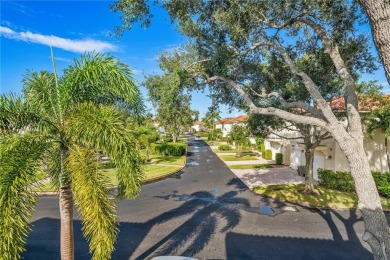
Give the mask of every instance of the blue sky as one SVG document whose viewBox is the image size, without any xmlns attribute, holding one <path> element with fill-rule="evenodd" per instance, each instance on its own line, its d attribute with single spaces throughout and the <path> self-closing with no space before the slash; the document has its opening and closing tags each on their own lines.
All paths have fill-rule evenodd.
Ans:
<svg viewBox="0 0 390 260">
<path fill-rule="evenodd" d="M 50 55 L 49 43 L 53 43 L 58 73 L 70 65 L 72 60 L 79 57 L 84 51 L 93 49 L 111 53 L 130 66 L 134 71 L 136 80 L 141 83 L 143 79 L 143 73 L 150 74 L 158 71 L 157 58 L 158 53 L 166 49 L 173 49 L 187 40 L 175 31 L 174 25 L 171 25 L 164 11 L 156 10 L 152 26 L 145 30 L 136 25 L 131 31 L 126 31 L 122 37 L 112 37 L 108 34 L 113 31 L 114 26 L 120 25 L 119 15 L 109 12 L 109 1 L 25 1 L 21 2 L 7 1 L 0 1 L 1 19 L 0 36 L 1 56 L 0 93 L 12 91 L 21 92 L 23 74 L 28 70 L 52 70 Z M 210 99 L 203 93 L 193 93 L 192 107 L 200 111 L 202 117 L 211 103 Z M 387 84 L 382 68 L 373 75 L 364 75 L 362 80 L 377 79 L 379 83 L 387 85 L 383 91 L 390 94 L 390 88 Z M 229 115 L 227 107 L 221 106 L 221 117 L 235 116 L 241 113 L 235 110 Z M 142 88 L 143 96 L 147 99 L 146 90 Z M 148 108 L 152 109 L 151 104 L 147 104 Z"/>
</svg>

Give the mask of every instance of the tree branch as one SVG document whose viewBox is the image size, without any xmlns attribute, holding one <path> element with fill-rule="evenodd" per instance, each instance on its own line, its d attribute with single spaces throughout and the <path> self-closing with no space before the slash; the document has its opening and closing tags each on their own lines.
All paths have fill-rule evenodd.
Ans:
<svg viewBox="0 0 390 260">
<path fill-rule="evenodd" d="M 273 107 L 261 108 L 257 107 L 250 98 L 244 91 L 239 84 L 232 80 L 228 78 L 220 76 L 214 76 L 206 78 L 206 82 L 221 81 L 228 84 L 234 88 L 243 99 L 250 109 L 250 113 L 259 114 L 270 115 L 274 115 L 289 121 L 292 121 L 298 123 L 314 125 L 324 127 L 326 126 L 327 122 L 323 120 L 318 118 L 300 115 L 295 114 L 279 109 Z"/>
</svg>

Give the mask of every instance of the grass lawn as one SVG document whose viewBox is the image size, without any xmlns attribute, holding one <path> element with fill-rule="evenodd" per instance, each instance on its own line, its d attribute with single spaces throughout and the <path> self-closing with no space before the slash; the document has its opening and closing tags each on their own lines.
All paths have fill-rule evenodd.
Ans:
<svg viewBox="0 0 390 260">
<path fill-rule="evenodd" d="M 247 165 L 229 165 L 228 167 L 231 169 L 260 169 L 275 168 L 272 165 L 268 164 L 251 164 Z"/>
<path fill-rule="evenodd" d="M 180 166 L 168 166 L 150 165 L 146 165 L 144 169 L 145 179 L 145 181 L 165 176 L 177 171 L 182 167 Z M 116 171 L 113 167 L 112 169 L 105 169 L 101 171 L 109 178 L 110 182 L 113 186 L 117 186 L 118 185 L 118 181 L 116 177 Z M 35 191 L 45 192 L 49 192 L 56 191 L 53 186 L 54 185 L 50 182 L 49 182 L 36 187 Z"/>
<path fill-rule="evenodd" d="M 151 155 L 151 159 L 150 163 L 155 164 L 161 164 L 178 165 L 184 165 L 185 159 L 185 155 L 181 156 L 165 156 Z"/>
<path fill-rule="evenodd" d="M 358 201 L 356 193 L 352 193 L 333 190 L 317 186 L 316 188 L 320 194 L 319 196 L 304 194 L 301 192 L 305 189 L 303 184 L 299 184 L 297 185 L 274 185 L 263 187 L 257 187 L 252 190 L 256 193 L 264 195 L 284 201 L 317 207 L 334 208 L 357 208 Z M 381 197 L 382 206 L 386 210 L 390 210 L 390 199 Z"/>
<path fill-rule="evenodd" d="M 229 150 L 225 150 L 213 149 L 212 151 L 215 153 L 236 153 L 235 149 Z M 254 152 L 250 150 L 244 150 L 240 153 L 246 153 L 253 154 Z"/>
<path fill-rule="evenodd" d="M 145 179 L 145 181 L 168 175 L 174 172 L 175 172 L 181 168 L 181 166 L 170 166 L 150 165 L 146 165 L 144 169 Z M 102 171 L 109 177 L 110 181 L 114 186 L 118 186 L 118 181 L 116 177 L 116 170 L 114 169 L 108 169 Z"/>
<path fill-rule="evenodd" d="M 258 159 L 254 156 L 246 155 L 241 157 L 237 157 L 234 155 L 221 155 L 223 156 L 218 156 L 222 159 L 220 160 L 227 161 L 241 161 L 252 160 L 256 160 Z"/>
</svg>

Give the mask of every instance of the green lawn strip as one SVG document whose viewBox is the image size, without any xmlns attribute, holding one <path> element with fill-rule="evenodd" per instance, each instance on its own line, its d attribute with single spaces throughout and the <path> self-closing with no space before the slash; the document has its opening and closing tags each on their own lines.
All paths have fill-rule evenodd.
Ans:
<svg viewBox="0 0 390 260">
<path fill-rule="evenodd" d="M 179 170 L 182 166 L 171 166 L 151 165 L 146 165 L 144 169 L 145 178 L 144 181 L 147 181 L 166 176 Z M 117 186 L 118 185 L 118 181 L 116 177 L 116 170 L 114 169 L 106 169 L 108 170 L 103 170 L 103 173 L 107 175 L 109 178 L 113 186 Z"/>
<path fill-rule="evenodd" d="M 246 155 L 241 157 L 237 157 L 234 155 L 220 155 L 222 156 L 218 156 L 222 159 L 220 160 L 227 161 L 241 161 L 252 160 L 256 160 L 258 159 L 254 156 Z"/>
<path fill-rule="evenodd" d="M 231 169 L 260 169 L 275 168 L 272 165 L 268 164 L 249 164 L 245 165 L 229 165 L 228 167 Z"/>
<path fill-rule="evenodd" d="M 305 189 L 303 184 L 299 184 L 297 185 L 273 185 L 262 187 L 257 187 L 252 190 L 256 193 L 263 195 L 283 201 L 311 206 L 315 207 L 332 208 L 338 209 L 349 208 L 356 208 L 358 203 L 358 199 L 356 193 L 352 193 L 333 190 L 317 186 L 316 188 L 320 194 L 319 196 L 304 194 L 301 192 Z M 386 210 L 390 210 L 390 199 L 381 197 L 382 206 Z"/>
<path fill-rule="evenodd" d="M 186 155 L 180 156 L 164 156 L 152 155 L 151 157 L 151 161 L 149 163 L 156 164 L 160 164 L 177 165 L 184 165 Z"/>
<path fill-rule="evenodd" d="M 215 153 L 236 153 L 236 151 L 234 149 L 230 150 L 225 150 L 213 149 L 212 151 Z M 244 150 L 240 153 L 247 153 L 251 154 L 256 153 L 250 150 Z"/>
</svg>

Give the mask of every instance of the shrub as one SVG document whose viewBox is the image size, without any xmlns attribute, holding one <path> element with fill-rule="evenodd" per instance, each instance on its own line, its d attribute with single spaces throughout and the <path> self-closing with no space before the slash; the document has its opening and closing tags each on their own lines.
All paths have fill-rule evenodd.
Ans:
<svg viewBox="0 0 390 260">
<path fill-rule="evenodd" d="M 372 172 L 378 191 L 380 194 L 386 197 L 390 197 L 390 173 L 384 173 L 376 172 Z"/>
<path fill-rule="evenodd" d="M 264 144 L 261 144 L 260 147 L 260 152 L 263 158 L 265 158 L 265 148 Z"/>
<path fill-rule="evenodd" d="M 266 149 L 268 150 L 265 150 L 265 155 L 264 159 L 268 160 L 272 160 L 272 151 L 270 149 Z"/>
<path fill-rule="evenodd" d="M 350 192 L 355 190 L 354 182 L 352 176 L 349 172 L 334 171 L 326 169 L 318 169 L 318 172 L 320 181 L 320 185 L 327 188 L 332 189 L 343 191 Z"/>
<path fill-rule="evenodd" d="M 164 156 L 180 156 L 185 154 L 186 148 L 186 144 L 182 143 L 163 143 L 161 144 L 155 144 L 153 148 L 153 150 L 156 154 Z"/>
<path fill-rule="evenodd" d="M 275 156 L 275 161 L 277 165 L 279 165 L 283 164 L 283 154 L 281 153 L 276 153 Z"/>
<path fill-rule="evenodd" d="M 196 134 L 202 137 L 208 137 L 209 135 L 209 133 L 207 132 L 199 132 Z"/>
<path fill-rule="evenodd" d="M 261 137 L 255 137 L 256 145 L 256 147 L 260 152 L 263 146 L 264 148 L 264 141 L 265 139 Z"/>
<path fill-rule="evenodd" d="M 218 145 L 218 149 L 222 151 L 225 151 L 233 149 L 231 148 L 230 145 L 223 144 L 219 146 Z"/>
</svg>

